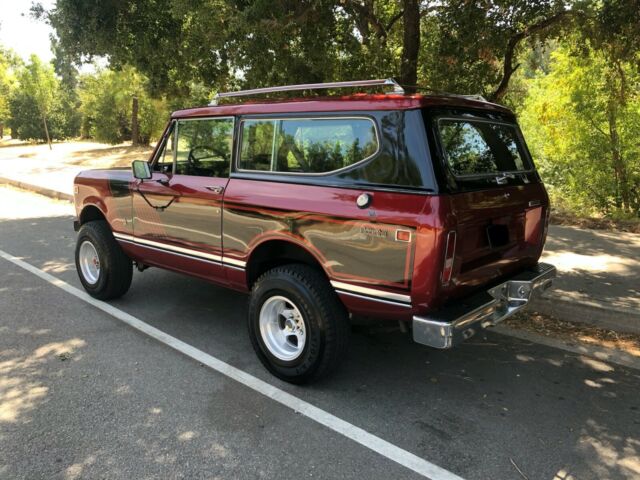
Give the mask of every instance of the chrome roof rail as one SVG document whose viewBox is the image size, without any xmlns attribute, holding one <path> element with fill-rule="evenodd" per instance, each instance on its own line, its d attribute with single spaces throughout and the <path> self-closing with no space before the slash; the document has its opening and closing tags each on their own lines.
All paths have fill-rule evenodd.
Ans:
<svg viewBox="0 0 640 480">
<path fill-rule="evenodd" d="M 224 98 L 249 96 L 254 95 L 268 93 L 307 90 L 362 87 L 392 87 L 395 94 L 404 94 L 404 89 L 391 77 L 386 79 L 352 81 L 332 82 L 325 83 L 303 84 L 270 87 L 218 93 L 215 95 L 213 101 L 208 105 L 213 106 L 218 105 L 218 100 Z"/>
<path fill-rule="evenodd" d="M 483 96 L 479 94 L 469 94 L 459 95 L 449 94 L 453 96 L 458 96 L 464 98 L 474 100 L 485 102 L 489 101 Z"/>
</svg>

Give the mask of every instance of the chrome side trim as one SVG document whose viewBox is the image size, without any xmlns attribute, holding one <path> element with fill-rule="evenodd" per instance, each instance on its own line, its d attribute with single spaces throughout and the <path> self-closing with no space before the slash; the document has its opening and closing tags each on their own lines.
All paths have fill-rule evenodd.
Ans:
<svg viewBox="0 0 640 480">
<path fill-rule="evenodd" d="M 341 290 L 337 289 L 336 291 L 337 293 L 349 296 L 367 300 L 391 305 L 406 308 L 411 308 L 410 304 L 391 301 L 373 297 L 369 296 L 361 295 Z"/>
<path fill-rule="evenodd" d="M 223 257 L 223 262 L 232 265 L 244 268 L 245 266 L 246 268 L 246 261 L 244 261 L 230 257 Z"/>
<path fill-rule="evenodd" d="M 154 247 L 149 245 L 142 244 L 137 242 L 121 239 L 121 241 L 142 247 L 148 249 L 164 253 L 169 253 L 181 257 L 217 265 L 222 265 L 222 262 L 218 261 L 215 261 L 197 257 L 190 255 L 174 252 L 166 249 Z M 237 268 L 236 266 L 231 268 Z"/>
<path fill-rule="evenodd" d="M 380 298 L 393 301 L 404 304 L 411 305 L 411 297 L 408 295 L 399 294 L 380 290 L 366 287 L 359 286 L 339 281 L 331 281 L 331 285 L 336 289 L 361 294 L 370 297 Z"/>
<path fill-rule="evenodd" d="M 222 257 L 218 255 L 211 254 L 194 250 L 176 246 L 154 241 L 139 238 L 135 237 L 133 242 L 137 243 L 156 247 L 174 252 L 181 253 L 191 256 L 202 258 L 218 262 L 222 262 Z"/>
<path fill-rule="evenodd" d="M 121 233 L 117 232 L 113 232 L 114 237 L 118 239 L 125 240 L 132 242 L 134 241 L 134 237 L 131 235 Z"/>
<path fill-rule="evenodd" d="M 480 330 L 497 324 L 525 307 L 534 295 L 540 294 L 551 286 L 553 279 L 556 275 L 556 268 L 552 265 L 540 263 L 534 267 L 519 273 L 505 282 L 487 290 L 459 300 L 440 310 L 425 316 L 413 316 L 412 328 L 414 341 L 432 347 L 444 349 L 449 348 L 473 336 Z"/>
<path fill-rule="evenodd" d="M 247 262 L 232 258 L 220 256 L 186 248 L 140 238 L 125 234 L 114 232 L 113 234 L 115 238 L 124 241 L 138 245 L 149 247 L 158 250 L 168 252 L 186 257 L 192 258 L 218 264 L 227 264 L 236 268 L 244 269 Z"/>
</svg>

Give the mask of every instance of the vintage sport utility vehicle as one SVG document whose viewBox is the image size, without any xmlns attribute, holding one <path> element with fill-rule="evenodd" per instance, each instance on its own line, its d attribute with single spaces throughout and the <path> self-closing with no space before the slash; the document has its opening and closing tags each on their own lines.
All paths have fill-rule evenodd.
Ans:
<svg viewBox="0 0 640 480">
<path fill-rule="evenodd" d="M 523 308 L 534 293 L 549 287 L 556 268 L 538 262 L 545 241 L 549 212 L 548 197 L 511 111 L 477 97 L 449 95 L 406 95 L 392 79 L 282 87 L 219 94 L 228 97 L 277 91 L 322 88 L 392 86 L 394 93 L 357 95 L 218 105 L 175 112 L 149 161 L 134 161 L 132 169 L 92 170 L 79 174 L 75 180 L 75 196 L 77 241 L 76 263 L 81 282 L 89 294 L 104 301 L 127 293 L 132 277 L 132 268 L 160 267 L 190 275 L 242 292 L 249 292 L 248 327 L 253 346 L 262 363 L 275 375 L 287 381 L 299 383 L 315 379 L 334 368 L 346 350 L 352 317 L 385 319 L 411 324 L 414 341 L 437 348 L 448 348 Z"/>
</svg>

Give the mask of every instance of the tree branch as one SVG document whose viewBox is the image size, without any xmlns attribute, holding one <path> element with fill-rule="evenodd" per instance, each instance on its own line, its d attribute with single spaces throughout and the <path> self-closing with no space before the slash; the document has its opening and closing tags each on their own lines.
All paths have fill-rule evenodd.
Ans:
<svg viewBox="0 0 640 480">
<path fill-rule="evenodd" d="M 387 35 L 396 22 L 402 18 L 404 14 L 404 10 L 402 8 L 399 12 L 390 19 L 385 28 Z"/>
<path fill-rule="evenodd" d="M 344 8 L 357 18 L 358 17 L 365 19 L 368 24 L 375 33 L 378 38 L 386 38 L 387 34 L 385 27 L 375 14 L 374 12 L 372 3 L 366 2 L 363 3 L 357 0 L 348 0 L 344 2 Z M 364 32 L 359 28 L 358 28 L 364 36 Z M 356 23 L 361 23 L 356 20 Z"/>
<path fill-rule="evenodd" d="M 489 96 L 490 101 L 500 101 L 506 93 L 510 79 L 519 66 L 519 64 L 515 66 L 513 64 L 516 49 L 521 41 L 549 27 L 558 23 L 566 17 L 576 13 L 571 10 L 564 10 L 539 22 L 526 27 L 521 31 L 516 33 L 509 38 L 504 55 L 503 66 L 503 73 L 502 78 L 497 88 Z"/>
</svg>

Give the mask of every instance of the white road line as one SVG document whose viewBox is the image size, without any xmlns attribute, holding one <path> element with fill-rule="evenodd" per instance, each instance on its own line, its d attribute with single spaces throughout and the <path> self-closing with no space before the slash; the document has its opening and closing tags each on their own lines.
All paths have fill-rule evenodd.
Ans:
<svg viewBox="0 0 640 480">
<path fill-rule="evenodd" d="M 346 421 L 256 377 L 226 363 L 170 335 L 111 305 L 93 298 L 83 291 L 63 281 L 12 255 L 0 250 L 0 257 L 14 264 L 87 303 L 109 314 L 117 319 L 218 372 L 330 429 L 391 460 L 431 480 L 464 480 L 458 476 Z"/>
</svg>

